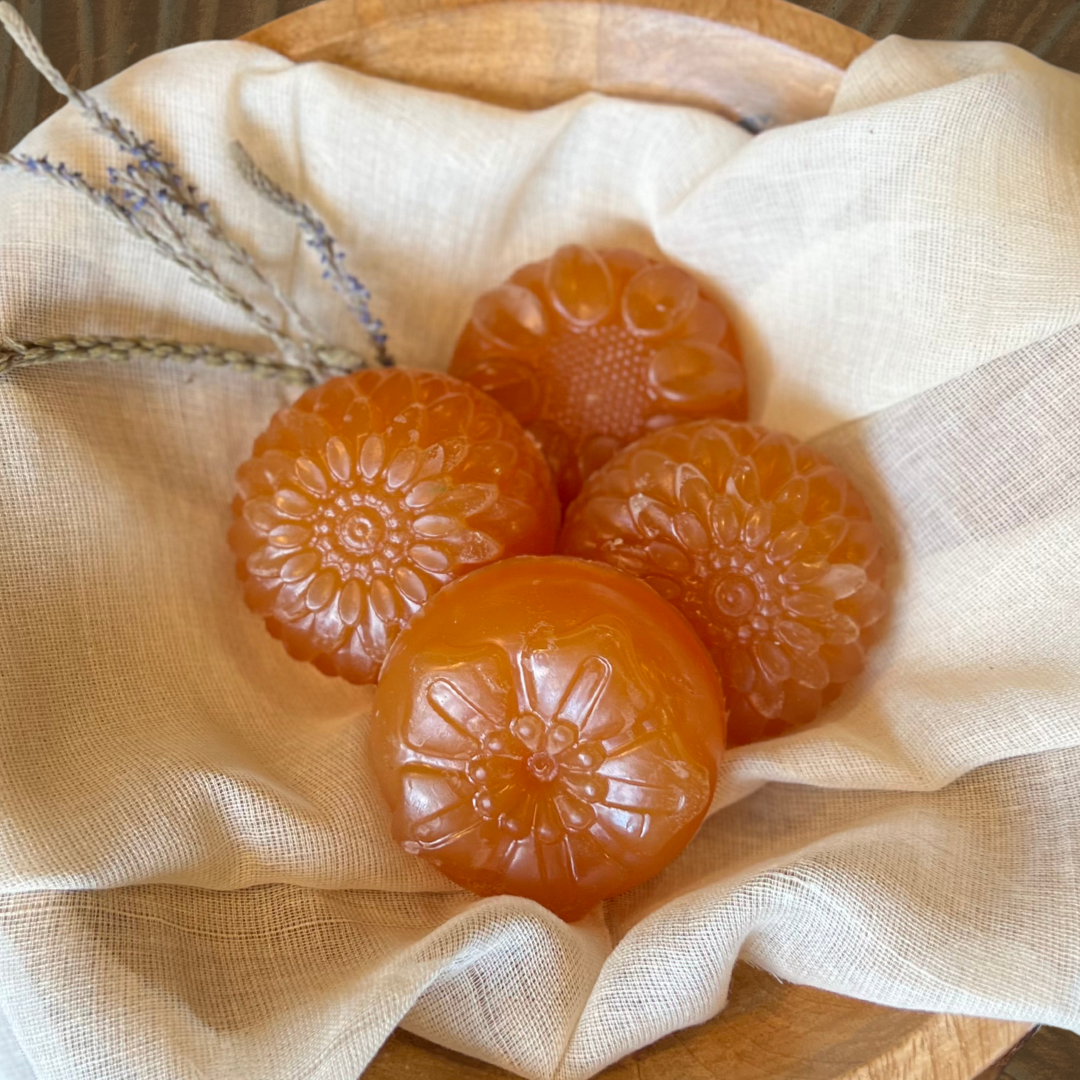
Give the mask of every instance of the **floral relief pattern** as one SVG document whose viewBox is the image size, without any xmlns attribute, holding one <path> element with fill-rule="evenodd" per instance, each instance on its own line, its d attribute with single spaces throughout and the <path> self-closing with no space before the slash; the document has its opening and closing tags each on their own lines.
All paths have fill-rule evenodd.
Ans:
<svg viewBox="0 0 1080 1080">
<path fill-rule="evenodd" d="M 534 885 L 566 882 L 568 899 L 577 892 L 592 899 L 625 889 L 676 834 L 695 825 L 709 804 L 714 776 L 702 760 L 703 750 L 686 746 L 671 713 L 672 694 L 660 675 L 642 664 L 616 618 L 593 621 L 554 648 L 541 637 L 507 648 L 494 643 L 479 653 L 415 658 L 415 667 L 430 673 L 405 722 L 397 769 L 405 795 L 395 819 L 395 834 L 407 851 L 421 855 L 476 892 L 508 891 L 528 895 Z"/>
<path fill-rule="evenodd" d="M 254 456 L 240 468 L 230 540 L 245 587 L 245 600 L 296 658 L 313 661 L 321 670 L 359 682 L 374 681 L 387 650 L 404 625 L 436 590 L 466 571 L 508 555 L 550 552 L 559 512 L 544 461 L 513 419 L 491 401 L 454 379 L 428 372 L 367 371 L 336 379 L 305 394 L 293 407 L 280 411 L 256 442 Z"/>
<path fill-rule="evenodd" d="M 722 308 L 703 296 L 691 275 L 631 251 L 597 251 L 568 244 L 546 261 L 521 267 L 507 282 L 481 296 L 459 341 L 450 370 L 496 398 L 517 417 L 542 445 L 565 503 L 576 495 L 584 478 L 620 448 L 649 430 L 685 419 L 717 414 L 742 420 L 746 415 L 746 379 L 733 329 Z"/>
<path fill-rule="evenodd" d="M 716 420 L 679 425 L 638 441 L 593 476 L 569 512 L 559 546 L 564 553 L 602 560 L 644 578 L 686 615 L 711 651 L 721 674 L 730 714 L 729 741 L 736 744 L 779 733 L 813 719 L 823 705 L 862 670 L 872 629 L 885 614 L 884 563 L 879 536 L 864 502 L 844 475 L 819 453 L 791 438 L 753 425 Z"/>
</svg>

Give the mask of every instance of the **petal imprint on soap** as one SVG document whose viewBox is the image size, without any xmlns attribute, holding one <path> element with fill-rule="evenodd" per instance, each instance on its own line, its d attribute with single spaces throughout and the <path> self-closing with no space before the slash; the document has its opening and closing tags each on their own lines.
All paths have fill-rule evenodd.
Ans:
<svg viewBox="0 0 1080 1080">
<path fill-rule="evenodd" d="M 880 538 L 863 500 L 843 473 L 819 453 L 791 438 L 751 424 L 711 420 L 680 424 L 651 434 L 618 454 L 592 476 L 567 514 L 559 546 L 564 553 L 603 561 L 640 576 L 683 612 L 711 651 L 722 678 L 730 711 L 729 738 L 733 745 L 783 733 L 811 721 L 840 688 L 862 671 L 873 628 L 885 613 L 884 566 Z"/>
<path fill-rule="evenodd" d="M 406 850 L 425 857 L 452 879 L 481 894 L 506 892 L 532 897 L 567 918 L 575 918 L 599 900 L 631 887 L 658 870 L 686 843 L 710 804 L 723 733 L 723 707 L 719 682 L 707 653 L 680 615 L 639 581 L 599 565 L 565 559 L 514 559 L 482 569 L 443 591 L 401 637 L 387 661 L 377 690 L 372 740 L 373 762 L 394 813 L 393 833 Z"/>
<path fill-rule="evenodd" d="M 387 650 L 406 624 L 440 588 L 469 570 L 510 555 L 551 551 L 559 512 L 549 472 L 538 450 L 511 415 L 490 399 L 452 377 L 421 371 L 365 371 L 333 380 L 304 394 L 294 405 L 279 412 L 256 442 L 254 457 L 239 468 L 231 542 L 248 602 L 295 658 L 312 661 L 322 671 L 362 683 L 374 681 Z"/>
</svg>

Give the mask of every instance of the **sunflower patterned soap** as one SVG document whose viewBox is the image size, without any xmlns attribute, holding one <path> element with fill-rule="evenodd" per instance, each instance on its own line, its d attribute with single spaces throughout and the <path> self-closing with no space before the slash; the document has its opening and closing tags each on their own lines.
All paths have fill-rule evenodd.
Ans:
<svg viewBox="0 0 1080 1080">
<path fill-rule="evenodd" d="M 560 542 L 561 552 L 602 561 L 642 577 L 684 613 L 709 648 L 720 672 L 729 709 L 729 744 L 735 745 L 779 734 L 806 723 L 862 669 L 873 629 L 885 613 L 884 564 L 880 538 L 865 503 L 846 476 L 821 454 L 793 438 L 755 425 L 712 420 L 682 424 L 651 434 L 621 452 L 590 478 L 578 500 L 569 509 Z"/>
<path fill-rule="evenodd" d="M 627 250 L 596 252 L 574 244 L 559 249 L 549 260 L 520 267 L 507 282 L 481 296 L 458 343 L 449 371 L 497 398 L 542 445 L 564 503 L 575 497 L 584 478 L 622 446 L 652 429 L 686 419 L 715 415 L 744 420 L 747 407 L 745 374 L 733 328 L 721 308 L 702 295 L 694 279 L 681 270 Z"/>
<path fill-rule="evenodd" d="M 515 419 L 487 396 L 449 376 L 424 371 L 380 370 L 341 376 L 305 393 L 294 405 L 278 412 L 255 443 L 253 456 L 238 469 L 233 525 L 229 535 L 246 601 L 293 656 L 357 683 L 374 682 L 389 646 L 420 607 L 445 584 L 475 568 L 508 556 L 552 551 L 560 512 L 547 465 Z"/>
<path fill-rule="evenodd" d="M 392 833 L 406 850 L 426 859 L 452 880 L 479 894 L 509 893 L 534 899 L 570 921 L 581 916 L 599 901 L 644 881 L 666 865 L 692 838 L 710 805 L 724 736 L 724 701 L 715 668 L 684 617 L 635 578 L 596 563 L 560 558 L 521 558 L 482 569 L 442 590 L 400 636 L 387 659 L 376 693 L 371 739 L 373 765 L 392 812 Z"/>
</svg>

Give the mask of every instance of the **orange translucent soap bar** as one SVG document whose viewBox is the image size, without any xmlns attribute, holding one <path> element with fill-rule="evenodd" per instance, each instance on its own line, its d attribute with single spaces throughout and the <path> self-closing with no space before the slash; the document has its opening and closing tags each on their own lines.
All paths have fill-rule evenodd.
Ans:
<svg viewBox="0 0 1080 1080">
<path fill-rule="evenodd" d="M 548 467 L 517 421 L 487 396 L 453 377 L 419 370 L 372 370 L 337 378 L 306 392 L 294 405 L 278 412 L 255 443 L 253 456 L 238 469 L 233 523 L 229 536 L 248 607 L 264 617 L 270 632 L 281 639 L 292 656 L 357 683 L 374 682 L 386 652 L 415 612 L 448 582 L 477 567 L 511 555 L 551 552 L 558 526 L 559 509 Z"/>
<path fill-rule="evenodd" d="M 736 745 L 783 733 L 808 722 L 862 669 L 872 630 L 885 613 L 884 564 L 880 538 L 864 502 L 845 475 L 818 452 L 792 438 L 757 426 L 716 420 L 688 423 L 653 433 L 621 452 L 590 479 L 567 514 L 559 549 L 573 555 L 600 560 L 642 577 L 685 614 L 710 650 L 721 673 L 729 712 L 729 744 Z"/>
<path fill-rule="evenodd" d="M 703 296 L 693 278 L 674 266 L 658 263 L 632 251 L 595 251 L 574 244 L 559 249 L 549 260 L 520 267 L 507 282 L 481 296 L 458 343 L 449 371 L 494 396 L 521 421 L 542 445 L 565 503 L 577 494 L 583 479 L 621 447 L 650 430 L 682 420 L 712 415 L 744 420 L 747 407 L 745 374 L 733 328 L 721 308 Z"/>
<path fill-rule="evenodd" d="M 386 662 L 376 693 L 371 743 L 374 767 L 392 812 L 392 833 L 406 850 L 425 858 L 455 882 L 482 895 L 509 893 L 536 900 L 569 921 L 581 917 L 596 903 L 648 879 L 679 853 L 694 834 L 710 805 L 724 736 L 723 696 L 713 663 L 685 619 L 641 581 L 599 564 L 553 557 L 512 559 L 477 571 L 440 592 L 400 636 Z"/>
</svg>

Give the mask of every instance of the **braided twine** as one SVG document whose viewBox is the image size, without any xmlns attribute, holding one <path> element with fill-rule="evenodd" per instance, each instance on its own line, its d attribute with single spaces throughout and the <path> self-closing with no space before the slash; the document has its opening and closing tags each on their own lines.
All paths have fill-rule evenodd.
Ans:
<svg viewBox="0 0 1080 1080">
<path fill-rule="evenodd" d="M 274 356 L 253 354 L 234 349 L 205 344 L 183 343 L 157 339 L 92 336 L 64 337 L 17 341 L 0 336 L 0 376 L 17 369 L 71 360 L 102 360 L 116 362 L 135 360 L 162 360 L 189 364 L 194 363 L 241 372 L 260 378 L 276 378 L 290 384 L 308 386 L 355 369 L 357 357 L 346 353 L 336 355 L 329 349 L 320 357 L 322 377 L 311 370 L 286 363 Z"/>
</svg>

